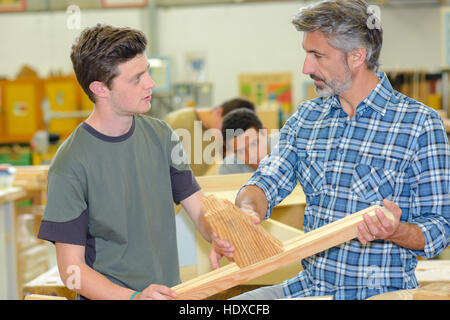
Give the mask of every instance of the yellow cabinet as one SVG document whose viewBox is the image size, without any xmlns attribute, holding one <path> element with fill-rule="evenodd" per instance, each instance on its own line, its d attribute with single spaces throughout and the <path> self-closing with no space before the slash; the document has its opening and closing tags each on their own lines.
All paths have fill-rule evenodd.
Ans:
<svg viewBox="0 0 450 320">
<path fill-rule="evenodd" d="M 63 114 L 69 112 L 75 112 L 79 110 L 79 95 L 77 83 L 75 77 L 56 77 L 44 79 L 44 91 L 50 105 L 50 110 L 55 116 L 59 113 Z M 49 132 L 59 134 L 63 137 L 67 136 L 76 128 L 80 121 L 76 118 L 61 118 L 57 116 L 51 119 L 48 125 Z"/>
<path fill-rule="evenodd" d="M 13 80 L 0 80 L 0 144 L 17 143 L 29 143 L 37 130 L 47 130 L 51 133 L 59 134 L 63 141 L 86 117 L 93 108 L 93 104 L 81 88 L 73 74 L 68 76 L 51 76 L 45 79 L 41 79 L 37 77 L 26 77 Z"/>
<path fill-rule="evenodd" d="M 42 98 L 42 89 L 39 79 L 22 79 L 11 81 L 1 81 L 0 86 L 0 143 L 26 143 L 30 141 L 34 133 L 43 127 L 40 105 Z"/>
<path fill-rule="evenodd" d="M 81 110 L 86 111 L 92 111 L 93 109 L 93 103 L 89 98 L 87 95 L 79 85 L 79 89 L 81 100 Z"/>
</svg>

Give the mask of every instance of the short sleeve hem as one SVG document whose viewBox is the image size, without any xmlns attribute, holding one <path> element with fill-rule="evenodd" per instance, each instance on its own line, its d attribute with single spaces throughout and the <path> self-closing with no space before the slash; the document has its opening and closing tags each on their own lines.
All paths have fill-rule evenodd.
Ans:
<svg viewBox="0 0 450 320">
<path fill-rule="evenodd" d="M 57 222 L 45 220 L 42 220 L 38 234 L 38 238 L 49 241 L 53 243 L 58 242 L 85 246 L 87 241 L 88 233 L 88 208 L 81 213 L 79 217 L 70 221 L 64 222 Z"/>
<path fill-rule="evenodd" d="M 178 204 L 182 201 L 201 189 L 200 185 L 199 185 L 194 176 L 191 170 L 183 170 L 181 171 L 176 169 L 171 166 L 170 171 L 172 190 L 173 199 L 176 204 Z"/>
</svg>

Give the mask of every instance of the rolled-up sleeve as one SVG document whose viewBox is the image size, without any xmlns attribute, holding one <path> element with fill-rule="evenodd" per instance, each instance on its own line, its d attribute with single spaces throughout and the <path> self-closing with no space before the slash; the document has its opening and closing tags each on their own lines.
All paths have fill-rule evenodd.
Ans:
<svg viewBox="0 0 450 320">
<path fill-rule="evenodd" d="M 259 187 L 265 194 L 268 201 L 268 209 L 266 213 L 265 219 L 269 218 L 274 207 L 290 194 L 297 184 L 297 180 L 296 173 L 297 169 L 296 136 L 296 129 L 298 120 L 297 113 L 289 119 L 280 131 L 280 137 L 277 145 L 275 145 L 271 153 L 264 158 L 259 164 L 258 168 L 249 180 L 243 185 L 241 189 L 246 186 L 253 185 Z"/>
<path fill-rule="evenodd" d="M 424 250 L 412 251 L 414 254 L 429 258 L 435 257 L 448 247 L 450 239 L 450 147 L 442 121 L 438 116 L 431 116 L 425 123 L 418 140 L 415 156 L 411 166 L 411 195 L 412 223 L 417 224 L 422 231 L 425 239 L 425 245 Z"/>
</svg>

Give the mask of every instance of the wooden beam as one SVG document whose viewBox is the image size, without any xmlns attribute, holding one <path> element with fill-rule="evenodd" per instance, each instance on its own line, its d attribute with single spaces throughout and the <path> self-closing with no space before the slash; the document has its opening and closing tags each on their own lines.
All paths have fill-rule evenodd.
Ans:
<svg viewBox="0 0 450 320">
<path fill-rule="evenodd" d="M 236 263 L 231 263 L 223 267 L 180 284 L 172 288 L 178 295 L 178 299 L 183 299 L 187 300 L 196 299 L 203 299 L 222 291 L 275 270 L 298 260 L 302 259 L 320 252 L 355 238 L 357 235 L 357 225 L 363 221 L 363 215 L 367 213 L 369 216 L 374 217 L 376 209 L 381 209 L 389 219 L 394 220 L 392 213 L 380 206 L 372 206 L 324 226 L 287 241 L 283 242 L 284 251 L 278 254 L 240 269 Z"/>
<path fill-rule="evenodd" d="M 403 290 L 393 291 L 377 295 L 368 298 L 365 300 L 450 300 L 450 282 L 438 282 L 419 287 L 420 288 Z"/>
<path fill-rule="evenodd" d="M 65 297 L 61 297 L 57 296 L 46 295 L 33 294 L 25 296 L 24 300 L 69 300 Z"/>
<path fill-rule="evenodd" d="M 214 194 L 217 198 L 229 200 L 233 203 L 239 190 L 251 177 L 253 173 L 244 173 L 240 174 L 220 175 L 200 176 L 195 178 L 204 192 L 210 194 Z M 277 204 L 277 208 L 286 206 L 301 205 L 306 205 L 306 197 L 299 183 L 293 190 L 281 203 Z"/>
</svg>

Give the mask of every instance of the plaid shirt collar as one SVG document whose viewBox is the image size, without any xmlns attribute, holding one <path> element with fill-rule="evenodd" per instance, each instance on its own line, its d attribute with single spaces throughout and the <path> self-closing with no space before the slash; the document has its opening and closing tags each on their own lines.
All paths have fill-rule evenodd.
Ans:
<svg viewBox="0 0 450 320">
<path fill-rule="evenodd" d="M 376 74 L 380 81 L 371 92 L 357 107 L 357 114 L 362 113 L 367 106 L 371 108 L 382 116 L 384 116 L 387 107 L 389 103 L 394 91 L 390 82 L 387 76 L 384 72 L 377 72 Z M 324 105 L 326 105 L 330 108 L 342 108 L 339 99 L 338 95 L 336 95 L 325 98 Z"/>
</svg>

